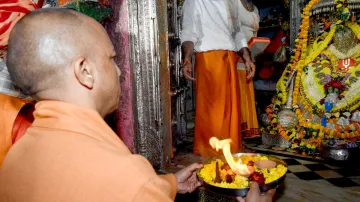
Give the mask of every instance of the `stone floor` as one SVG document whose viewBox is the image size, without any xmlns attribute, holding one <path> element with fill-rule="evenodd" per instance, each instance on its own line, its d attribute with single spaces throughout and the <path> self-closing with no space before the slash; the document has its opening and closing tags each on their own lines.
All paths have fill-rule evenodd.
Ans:
<svg viewBox="0 0 360 202">
<path fill-rule="evenodd" d="M 298 158 L 294 158 L 287 156 L 278 155 L 278 157 L 284 160 L 288 165 L 288 172 L 284 183 L 277 191 L 276 199 L 274 201 L 282 202 L 303 201 L 316 201 L 320 202 L 341 201 L 360 201 L 360 168 L 349 163 L 344 164 L 306 160 Z M 188 138 L 180 148 L 167 171 L 171 172 L 175 172 L 180 169 L 195 162 L 204 162 L 207 160 L 192 154 L 192 131 L 194 125 L 190 124 Z M 221 199 L 221 196 L 205 200 L 201 197 L 201 193 L 206 193 L 206 189 L 202 188 L 197 193 L 186 195 L 179 195 L 176 200 L 177 202 L 206 201 L 235 201 L 232 199 Z"/>
</svg>

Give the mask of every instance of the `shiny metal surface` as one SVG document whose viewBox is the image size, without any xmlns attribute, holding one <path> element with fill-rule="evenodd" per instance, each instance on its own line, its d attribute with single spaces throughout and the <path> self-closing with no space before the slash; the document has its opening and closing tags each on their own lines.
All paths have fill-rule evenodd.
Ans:
<svg viewBox="0 0 360 202">
<path fill-rule="evenodd" d="M 321 148 L 321 154 L 324 159 L 330 159 L 338 161 L 344 161 L 353 160 L 357 160 L 360 153 L 359 148 L 333 148 L 326 146 L 323 145 Z"/>
<path fill-rule="evenodd" d="M 311 11 L 311 15 L 315 15 L 325 13 L 334 12 L 337 4 L 333 1 L 335 0 L 321 0 L 318 4 L 313 7 Z M 348 8 L 352 11 L 356 10 L 360 10 L 360 0 L 347 0 Z"/>
<path fill-rule="evenodd" d="M 165 0 L 148 0 L 146 1 L 136 0 L 127 1 L 129 12 L 129 28 L 131 52 L 130 57 L 132 72 L 134 95 L 134 103 L 135 141 L 137 153 L 146 157 L 156 169 L 161 169 L 170 161 L 171 129 L 171 118 L 170 105 L 169 84 L 167 22 L 167 8 Z"/>
<path fill-rule="evenodd" d="M 187 81 L 183 77 L 181 72 L 182 62 L 182 54 L 180 37 L 181 27 L 181 6 L 179 5 L 177 0 L 168 0 L 168 18 L 169 22 L 168 26 L 169 34 L 168 32 L 169 42 L 169 52 L 171 87 L 171 91 L 169 92 L 172 97 L 172 107 L 171 109 L 173 122 L 177 124 L 173 124 L 172 138 L 173 138 L 172 142 L 174 147 L 177 147 L 177 145 L 182 143 L 182 141 L 186 139 L 187 130 L 186 117 L 186 93 L 188 89 L 187 85 Z"/>
<path fill-rule="evenodd" d="M 295 41 L 297 37 L 299 28 L 300 28 L 301 20 L 302 5 L 304 1 L 305 0 L 293 0 L 291 1 L 290 2 L 290 47 L 293 49 L 295 45 Z"/>
<path fill-rule="evenodd" d="M 261 137 L 262 137 L 262 143 L 263 145 L 267 145 L 275 147 L 289 148 L 291 146 L 291 142 L 286 140 L 280 135 L 267 134 L 263 133 Z"/>
<path fill-rule="evenodd" d="M 198 174 L 199 180 L 203 182 L 203 186 L 213 192 L 227 196 L 239 196 L 244 197 L 248 194 L 249 188 L 238 188 L 240 189 L 225 188 L 217 187 L 206 183 L 199 175 L 200 170 L 198 170 Z M 271 189 L 275 189 L 280 186 L 281 183 L 285 180 L 286 174 L 286 173 L 277 180 L 268 184 L 266 184 L 260 185 L 260 191 L 262 192 L 266 192 Z M 267 156 L 269 160 L 273 161 L 278 165 L 283 165 L 287 168 L 287 163 L 282 160 L 273 156 L 255 153 L 238 153 L 233 155 L 235 157 L 239 157 L 243 155 L 260 156 Z M 203 164 L 209 163 L 215 159 L 211 159 L 206 162 Z"/>
</svg>

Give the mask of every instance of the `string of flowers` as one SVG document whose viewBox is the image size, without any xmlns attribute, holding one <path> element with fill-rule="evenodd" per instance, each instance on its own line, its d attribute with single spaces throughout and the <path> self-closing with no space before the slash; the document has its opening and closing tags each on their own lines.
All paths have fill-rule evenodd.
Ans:
<svg viewBox="0 0 360 202">
<path fill-rule="evenodd" d="M 316 98 L 306 97 L 305 92 L 302 86 L 307 84 L 303 78 L 304 72 L 316 64 L 325 67 L 320 71 L 327 71 L 321 73 L 337 78 L 327 67 L 331 65 L 331 61 L 319 57 L 329 46 L 337 30 L 345 26 L 349 27 L 360 40 L 360 27 L 357 23 L 348 21 L 351 15 L 348 8 L 343 6 L 345 0 L 336 0 L 337 6 L 338 21 L 325 33 L 319 37 L 312 43 L 313 47 L 308 47 L 308 36 L 310 21 L 310 14 L 311 8 L 320 0 L 313 0 L 304 8 L 302 16 L 303 18 L 298 37 L 296 41 L 294 54 L 291 58 L 291 62 L 284 71 L 277 85 L 278 92 L 277 96 L 277 100 L 267 107 L 266 112 L 271 124 L 268 128 L 270 134 L 279 134 L 284 139 L 292 142 L 291 149 L 299 148 L 303 151 L 315 152 L 320 146 L 323 139 L 347 139 L 360 138 L 360 124 L 352 121 L 351 120 L 349 125 L 341 125 L 337 123 L 340 113 L 349 114 L 353 111 L 360 109 L 360 93 L 356 94 L 358 88 L 360 88 L 360 82 L 354 83 L 357 85 L 352 85 L 347 79 L 351 77 L 355 77 L 360 65 L 355 66 L 349 71 L 339 76 L 344 78 L 344 82 L 354 90 L 344 90 L 343 98 L 347 97 L 347 99 L 342 99 L 331 111 L 328 122 L 332 124 L 333 128 L 324 127 L 318 122 L 311 122 L 308 115 L 302 114 L 308 111 L 315 115 L 320 115 L 319 120 L 324 112 L 324 107 Z M 290 129 L 283 128 L 278 122 L 277 114 L 280 110 L 281 104 L 285 104 L 288 98 L 286 85 L 293 69 L 296 69 L 295 85 L 292 100 L 292 106 L 296 107 L 295 112 L 300 123 L 294 128 Z M 353 57 L 357 65 L 360 61 L 356 61 L 358 56 L 356 53 Z M 315 93 L 322 92 L 323 86 L 318 87 L 320 91 Z M 316 81 L 316 85 L 320 85 L 318 80 L 314 77 Z M 301 109 L 299 103 L 303 104 Z M 318 62 L 314 63 L 318 57 Z M 350 112 L 344 113 L 344 110 Z M 317 70 L 316 74 L 320 73 Z"/>
<path fill-rule="evenodd" d="M 290 71 L 296 67 L 301 58 L 305 58 L 306 57 L 306 53 L 309 27 L 310 23 L 310 12 L 313 6 L 317 4 L 320 0 L 311 0 L 305 7 L 303 10 L 302 17 L 302 22 L 300 26 L 300 31 L 298 35 L 298 37 L 295 41 L 295 52 L 294 56 L 291 56 L 291 62 L 283 73 L 277 85 L 277 87 L 280 91 L 280 95 L 279 97 L 282 103 L 282 104 L 286 104 L 287 94 L 286 88 L 285 84 L 289 78 L 288 76 Z M 294 89 L 294 93 L 296 94 L 299 92 L 295 90 Z M 299 76 L 299 71 L 298 74 Z"/>
<path fill-rule="evenodd" d="M 324 127 L 319 124 L 314 124 L 303 119 L 302 118 L 303 115 L 300 108 L 296 108 L 295 112 L 298 116 L 300 126 L 308 128 L 312 128 L 319 131 L 319 142 L 323 138 L 325 134 L 332 138 L 352 138 L 360 136 L 360 131 L 356 123 L 352 124 L 353 128 L 347 127 L 342 128 L 339 124 L 335 124 L 336 130 Z M 304 62 L 300 61 L 298 62 L 296 67 L 298 72 L 295 84 L 296 91 L 294 92 L 293 101 L 293 105 L 297 104 L 300 87 L 301 77 L 304 65 L 307 65 L 316 59 L 329 45 L 338 27 L 339 26 L 332 26 L 328 34 L 326 35 L 325 39 L 317 44 L 312 48 L 311 53 Z M 360 26 L 355 23 L 351 22 L 346 22 L 345 25 L 351 28 L 356 35 L 360 40 Z M 348 8 L 342 8 L 342 2 L 343 4 L 345 0 L 337 0 L 336 3 L 338 3 L 337 7 L 341 12 L 347 14 L 348 12 Z M 339 25 L 345 20 L 349 19 L 349 15 L 346 15 L 344 18 L 337 21 L 336 24 Z M 357 109 L 360 105 L 360 103 L 352 105 L 353 109 Z M 304 48 L 303 51 L 307 51 Z M 306 55 L 303 52 L 302 55 Z"/>
</svg>

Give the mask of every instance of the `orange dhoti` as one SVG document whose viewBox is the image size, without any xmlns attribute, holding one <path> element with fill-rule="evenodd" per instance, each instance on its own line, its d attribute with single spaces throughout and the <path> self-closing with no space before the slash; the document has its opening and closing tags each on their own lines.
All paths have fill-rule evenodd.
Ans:
<svg viewBox="0 0 360 202">
<path fill-rule="evenodd" d="M 0 94 L 0 149 L 0 167 L 6 155 L 12 145 L 13 139 L 13 128 L 16 117 L 17 119 L 18 114 L 21 109 L 25 104 L 31 102 L 29 101 L 2 94 Z"/>
<path fill-rule="evenodd" d="M 222 155 L 210 147 L 209 140 L 212 137 L 216 137 L 219 139 L 226 139 L 230 138 L 232 141 L 231 149 L 233 153 L 239 152 L 241 147 L 240 124 L 239 86 L 237 72 L 236 68 L 238 57 L 237 53 L 232 51 L 226 51 L 220 50 L 200 53 L 196 53 L 195 64 L 195 70 L 196 102 L 195 128 L 194 141 L 194 154 L 207 157 Z"/>
<path fill-rule="evenodd" d="M 259 131 L 258 122 L 255 104 L 254 86 L 252 80 L 247 80 L 247 73 L 245 69 L 244 70 L 238 70 L 239 83 L 240 93 L 240 100 L 241 122 L 241 126 L 242 130 L 241 133 L 246 137 L 255 137 L 260 135 Z M 238 65 L 243 65 L 244 67 L 246 66 L 242 63 Z"/>
</svg>

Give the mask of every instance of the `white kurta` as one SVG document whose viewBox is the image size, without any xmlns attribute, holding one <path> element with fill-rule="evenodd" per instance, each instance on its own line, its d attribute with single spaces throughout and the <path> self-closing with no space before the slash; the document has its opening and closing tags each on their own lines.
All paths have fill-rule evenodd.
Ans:
<svg viewBox="0 0 360 202">
<path fill-rule="evenodd" d="M 240 12 L 239 12 L 241 24 L 242 26 L 242 31 L 244 32 L 247 42 L 253 37 L 256 37 L 259 29 L 259 26 L 260 18 L 258 9 L 254 6 L 254 11 L 251 12 L 246 9 L 242 3 L 240 3 Z M 237 68 L 240 70 L 246 70 L 245 64 L 239 62 Z"/>
<path fill-rule="evenodd" d="M 225 50 L 238 51 L 242 48 L 247 46 L 247 40 L 244 33 L 241 28 L 241 22 L 239 13 L 241 12 L 241 1 L 229 1 L 232 2 L 236 2 L 231 7 L 235 8 L 234 6 L 238 7 L 237 16 L 231 16 L 231 19 L 228 18 L 227 5 L 223 0 L 185 0 L 183 7 L 183 18 L 181 38 L 181 42 L 190 41 L 196 44 L 194 48 L 196 52 L 204 52 L 214 50 Z M 234 34 L 230 27 L 230 22 L 234 27 Z"/>
<path fill-rule="evenodd" d="M 240 3 L 240 12 L 239 12 L 242 29 L 248 41 L 253 37 L 256 37 L 259 29 L 259 25 L 260 19 L 258 8 L 254 7 L 254 11 L 251 12 L 246 9 L 243 5 L 244 4 Z"/>
</svg>

